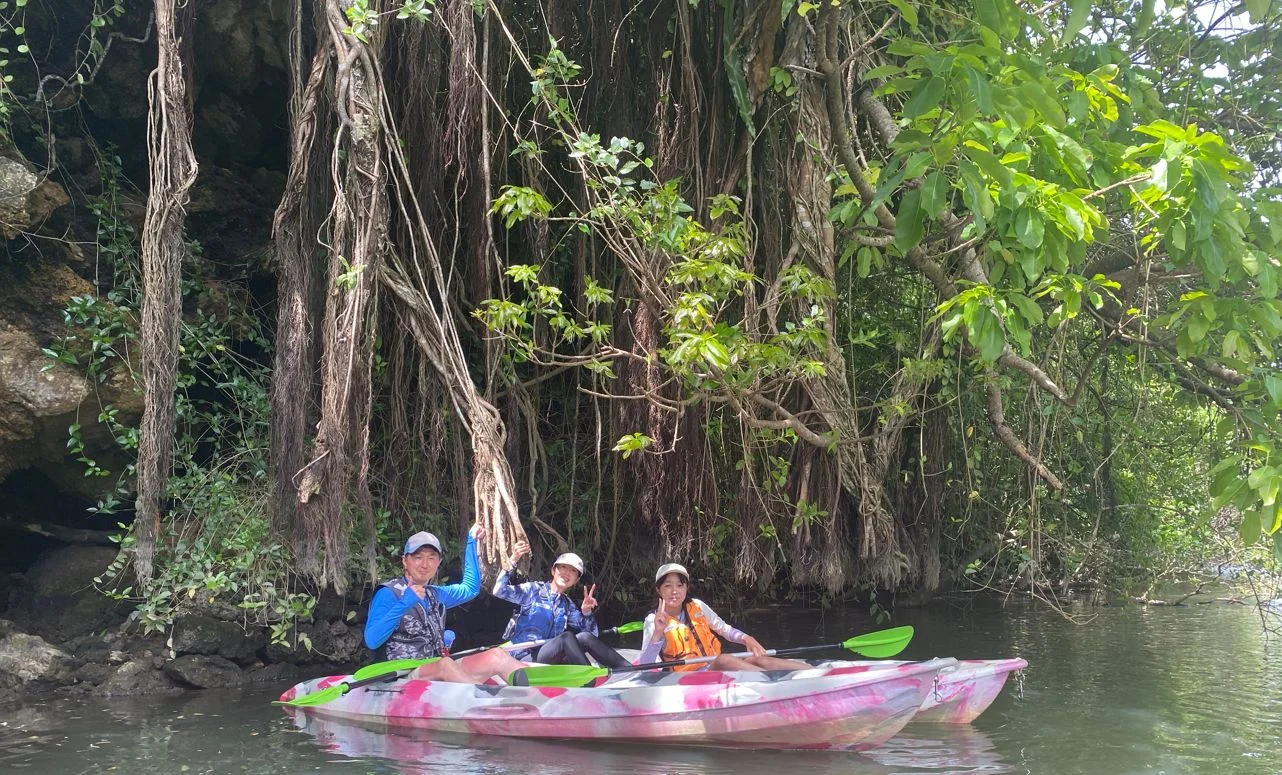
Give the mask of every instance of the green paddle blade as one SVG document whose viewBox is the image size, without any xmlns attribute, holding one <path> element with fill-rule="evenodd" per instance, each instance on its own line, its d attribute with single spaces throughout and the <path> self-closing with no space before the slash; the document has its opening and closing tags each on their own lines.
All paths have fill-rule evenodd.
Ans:
<svg viewBox="0 0 1282 775">
<path fill-rule="evenodd" d="M 347 684 L 342 683 L 287 701 L 273 701 L 272 704 L 294 707 L 306 707 L 325 704 L 337 699 L 343 695 Z"/>
<path fill-rule="evenodd" d="M 841 646 L 858 654 L 872 658 L 884 658 L 897 655 L 907 646 L 914 633 L 913 626 L 901 626 L 854 637 L 842 642 Z"/>
<path fill-rule="evenodd" d="M 515 671 L 508 676 L 508 683 L 514 685 L 541 687 L 581 687 L 598 678 L 610 674 L 607 669 L 584 665 L 535 665 Z"/>
<path fill-rule="evenodd" d="M 641 621 L 635 621 L 623 624 L 611 629 L 611 631 L 620 634 L 627 634 L 642 631 L 645 624 Z"/>
<path fill-rule="evenodd" d="M 437 660 L 438 656 L 424 659 L 406 659 L 394 660 L 371 664 L 361 668 L 352 675 L 352 680 L 359 681 L 382 674 L 398 672 L 404 670 L 410 670 Z"/>
</svg>

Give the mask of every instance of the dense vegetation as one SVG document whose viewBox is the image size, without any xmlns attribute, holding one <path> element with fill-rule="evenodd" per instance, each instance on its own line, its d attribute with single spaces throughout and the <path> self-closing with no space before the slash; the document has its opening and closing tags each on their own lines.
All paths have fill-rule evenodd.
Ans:
<svg viewBox="0 0 1282 775">
<path fill-rule="evenodd" d="M 276 334 L 268 343 L 248 312 L 207 314 L 180 227 L 190 164 L 191 100 L 180 73 L 201 57 L 179 45 L 186 6 L 158 0 L 154 17 L 162 56 L 153 104 L 149 212 L 139 240 L 111 229 L 111 175 L 104 176 L 99 243 L 116 260 L 116 279 L 74 311 L 60 359 L 97 370 L 123 349 L 82 347 L 83 330 L 139 340 L 147 385 L 177 379 L 177 407 L 152 400 L 144 418 L 137 513 L 119 569 L 133 559 L 149 617 L 161 622 L 186 590 L 226 591 L 272 618 L 307 610 L 296 590 L 363 581 L 410 526 L 458 536 L 476 514 L 498 535 L 490 559 L 527 529 L 548 556 L 569 547 L 588 555 L 606 593 L 627 598 L 658 559 L 677 557 L 736 585 L 843 597 L 876 589 L 929 592 L 951 582 L 1020 587 L 1042 596 L 1077 582 L 1122 588 L 1247 547 L 1263 553 L 1279 533 L 1279 408 L 1282 105 L 1276 87 L 1282 12 L 1270 2 L 793 2 L 678 0 L 635 6 L 613 3 L 321 0 L 293 5 L 290 175 L 275 216 Z M 11 53 L 5 98 L 13 138 L 38 136 L 37 81 Z M 22 4 L 7 8 L 6 44 L 25 39 Z M 118 4 L 85 27 L 91 43 L 127 11 Z M 180 289 L 162 276 L 183 266 Z M 118 501 L 135 490 L 128 471 Z"/>
</svg>

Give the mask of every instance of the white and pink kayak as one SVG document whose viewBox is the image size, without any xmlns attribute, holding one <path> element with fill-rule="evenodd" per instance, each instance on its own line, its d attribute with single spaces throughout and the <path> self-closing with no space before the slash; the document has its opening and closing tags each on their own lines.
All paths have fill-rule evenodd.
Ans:
<svg viewBox="0 0 1282 775">
<path fill-rule="evenodd" d="M 613 680 L 596 687 L 576 688 L 480 685 L 414 680 L 360 687 L 329 703 L 295 708 L 291 711 L 392 731 L 412 729 L 544 739 L 599 740 L 782 749 L 870 749 L 888 740 L 903 728 L 936 689 L 936 675 L 958 664 L 953 658 L 913 663 L 881 663 L 872 669 L 798 671 L 805 674 L 786 679 L 760 680 L 761 673 L 703 672 L 667 673 L 661 682 Z M 285 701 L 343 682 L 348 676 L 332 676 L 298 684 L 280 696 Z"/>
<path fill-rule="evenodd" d="M 961 660 L 939 672 L 934 680 L 934 686 L 925 698 L 911 722 L 969 724 L 987 709 L 998 696 L 1010 675 L 1027 667 L 1027 662 L 1021 658 L 994 660 Z M 880 660 L 872 661 L 835 661 L 814 661 L 811 669 L 788 672 L 734 673 L 739 680 L 769 682 L 851 674 L 907 665 L 912 662 Z M 678 680 L 682 673 L 647 671 L 635 673 L 620 673 L 606 680 L 605 685 L 657 685 Z M 635 661 L 640 653 L 633 650 L 620 650 L 621 654 Z"/>
</svg>

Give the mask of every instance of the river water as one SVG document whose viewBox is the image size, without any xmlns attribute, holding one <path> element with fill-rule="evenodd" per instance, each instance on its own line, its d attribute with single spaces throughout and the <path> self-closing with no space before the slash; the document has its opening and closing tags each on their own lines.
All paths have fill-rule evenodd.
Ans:
<svg viewBox="0 0 1282 775">
<path fill-rule="evenodd" d="M 318 727 L 268 704 L 285 687 L 196 693 L 176 699 L 54 700 L 0 715 L 0 772 L 81 773 L 440 773 L 631 773 L 840 773 L 847 775 L 998 773 L 1092 774 L 1282 773 L 1282 645 L 1268 635 L 1256 608 L 1223 604 L 1152 608 L 1129 606 L 1079 609 L 1091 621 L 1077 624 L 1041 605 L 969 596 L 899 613 L 892 624 L 913 624 L 918 633 L 902 658 L 945 656 L 968 658 L 1024 657 L 1031 664 L 1020 680 L 1012 679 L 994 705 L 972 725 L 912 725 L 884 747 L 868 753 L 758 752 L 635 745 L 573 744 L 455 736 L 413 739 L 333 725 Z M 769 647 L 831 642 L 878 627 L 862 611 L 770 609 L 735 617 Z"/>
</svg>

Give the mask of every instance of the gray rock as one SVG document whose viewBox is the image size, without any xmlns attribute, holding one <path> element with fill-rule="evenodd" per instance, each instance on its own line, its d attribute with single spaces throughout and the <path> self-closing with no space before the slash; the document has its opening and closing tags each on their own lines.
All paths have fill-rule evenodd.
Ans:
<svg viewBox="0 0 1282 775">
<path fill-rule="evenodd" d="M 36 337 L 63 334 L 63 324 L 47 322 L 49 317 L 60 313 L 70 296 L 94 294 L 93 287 L 65 264 L 46 260 L 29 270 L 33 278 L 0 287 L 0 301 L 6 309 L 6 319 L 0 321 L 0 479 L 26 467 L 39 470 L 61 488 L 95 500 L 115 486 L 111 477 L 86 477 L 84 466 L 66 454 L 68 425 L 81 422 L 80 435 L 88 455 L 110 470 L 120 471 L 127 462 L 109 426 L 98 421 L 101 405 L 111 404 L 118 410 L 117 419 L 124 424 L 136 423 L 142 412 L 141 392 L 126 368 L 115 369 L 102 384 L 92 384 L 82 369 L 51 360 L 43 351 L 44 343 Z"/>
<path fill-rule="evenodd" d="M 75 657 L 86 662 L 102 664 L 108 663 L 111 659 L 113 649 L 108 641 L 101 637 L 89 635 L 74 638 L 63 644 L 63 649 Z M 116 659 L 117 663 L 125 661 L 122 659 Z"/>
<path fill-rule="evenodd" d="M 63 685 L 71 681 L 76 664 L 72 657 L 37 636 L 15 631 L 6 622 L 5 633 L 0 639 L 0 685 L 10 689 L 21 689 L 33 684 Z"/>
<path fill-rule="evenodd" d="M 77 683 L 95 686 L 107 682 L 116 672 L 118 668 L 111 665 L 90 662 L 83 665 L 74 672 L 73 679 Z"/>
<path fill-rule="evenodd" d="M 183 689 L 166 674 L 153 668 L 150 658 L 133 660 L 120 666 L 108 680 L 96 688 L 94 692 L 95 696 L 110 697 L 145 695 L 175 695 L 183 693 Z"/>
<path fill-rule="evenodd" d="M 260 629 L 254 628 L 247 632 L 237 624 L 199 615 L 188 615 L 180 618 L 175 624 L 172 636 L 172 648 L 176 654 L 217 655 L 242 664 L 252 662 L 258 651 L 266 645 L 266 634 Z"/>
<path fill-rule="evenodd" d="M 299 625 L 286 644 L 270 644 L 265 652 L 270 661 L 297 664 L 318 664 L 326 662 L 343 663 L 363 660 L 365 653 L 362 638 L 358 632 L 342 622 L 318 622 Z M 312 647 L 306 646 L 309 641 Z"/>
<path fill-rule="evenodd" d="M 117 554 L 116 550 L 108 547 L 82 546 L 66 546 L 45 553 L 27 573 L 25 583 L 15 597 L 13 615 L 16 621 L 30 631 L 55 642 L 62 642 L 118 626 L 127 616 L 130 606 L 127 602 L 113 600 L 100 593 L 93 585 L 93 578 L 104 571 Z"/>
<path fill-rule="evenodd" d="M 219 656 L 191 654 L 179 657 L 166 663 L 163 669 L 166 674 L 182 682 L 197 688 L 220 688 L 237 686 L 244 682 L 245 677 L 237 665 Z"/>
<path fill-rule="evenodd" d="M 0 230 L 6 239 L 11 239 L 21 232 L 38 229 L 52 212 L 71 201 L 65 191 L 55 183 L 40 178 L 22 162 L 5 156 L 0 156 Z"/>
<path fill-rule="evenodd" d="M 296 666 L 285 663 L 275 663 L 252 670 L 245 675 L 246 682 L 253 683 L 286 682 L 295 683 L 299 680 L 300 672 Z"/>
</svg>

